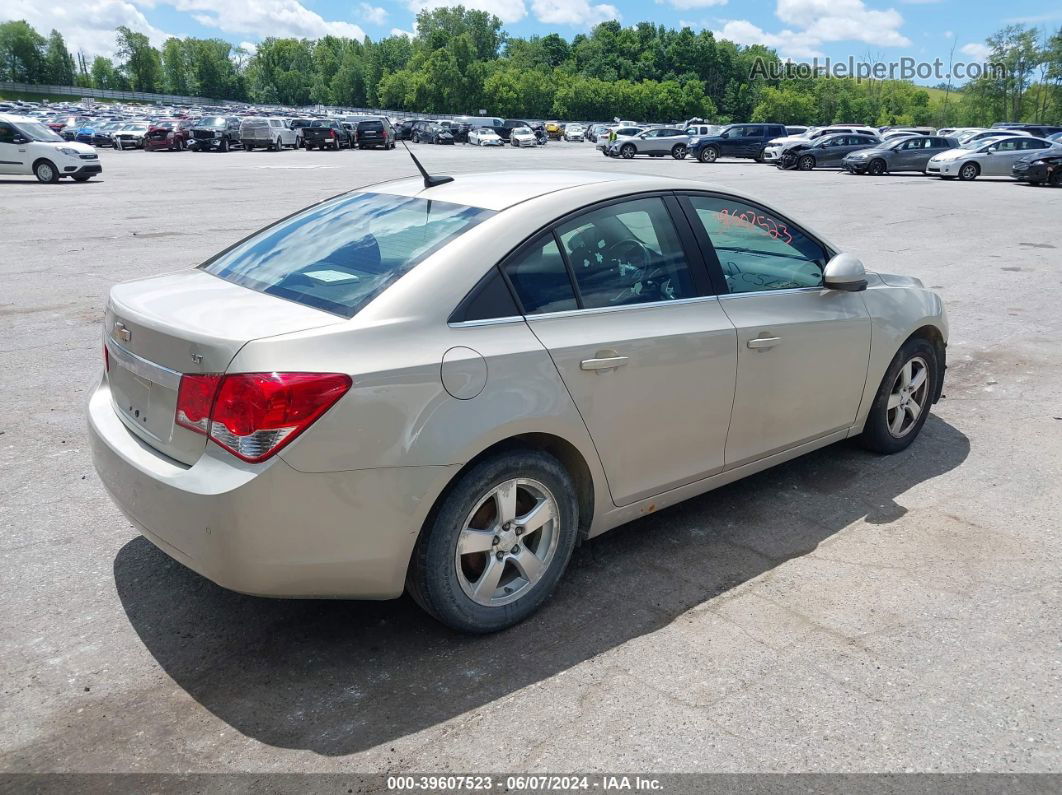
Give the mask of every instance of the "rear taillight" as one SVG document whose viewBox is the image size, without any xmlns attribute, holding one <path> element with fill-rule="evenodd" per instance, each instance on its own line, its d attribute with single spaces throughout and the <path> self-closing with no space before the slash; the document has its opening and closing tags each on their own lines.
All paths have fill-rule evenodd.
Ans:
<svg viewBox="0 0 1062 795">
<path fill-rule="evenodd" d="M 259 462 L 267 459 L 293 440 L 329 409 L 350 387 L 352 382 L 349 376 L 341 374 L 303 373 L 273 373 L 183 375 L 179 387 L 176 414 L 177 424 L 208 436 L 212 440 L 244 461 Z"/>
<path fill-rule="evenodd" d="M 181 377 L 179 385 L 175 418 L 177 424 L 203 434 L 208 433 L 210 414 L 217 389 L 222 378 L 220 374 L 186 374 Z"/>
</svg>

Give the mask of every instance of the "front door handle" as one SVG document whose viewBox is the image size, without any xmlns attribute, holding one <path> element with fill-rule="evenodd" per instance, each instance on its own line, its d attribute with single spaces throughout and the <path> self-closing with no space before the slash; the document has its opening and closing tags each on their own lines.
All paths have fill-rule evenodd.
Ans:
<svg viewBox="0 0 1062 795">
<path fill-rule="evenodd" d="M 598 371 L 617 368 L 628 363 L 629 359 L 627 356 L 613 356 L 609 357 L 588 359 L 581 361 L 580 365 L 581 369 L 589 371 Z"/>
<path fill-rule="evenodd" d="M 757 349 L 759 350 L 771 348 L 781 342 L 781 337 L 757 337 L 748 341 L 746 346 L 750 349 Z"/>
</svg>

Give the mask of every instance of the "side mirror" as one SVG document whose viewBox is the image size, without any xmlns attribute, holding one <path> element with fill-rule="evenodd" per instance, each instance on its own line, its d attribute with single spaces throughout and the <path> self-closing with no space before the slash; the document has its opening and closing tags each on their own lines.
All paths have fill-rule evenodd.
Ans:
<svg viewBox="0 0 1062 795">
<path fill-rule="evenodd" d="M 864 290 L 867 286 L 866 273 L 862 262 L 852 254 L 841 253 L 834 256 L 827 264 L 823 273 L 823 283 L 826 288 L 854 292 Z"/>
</svg>

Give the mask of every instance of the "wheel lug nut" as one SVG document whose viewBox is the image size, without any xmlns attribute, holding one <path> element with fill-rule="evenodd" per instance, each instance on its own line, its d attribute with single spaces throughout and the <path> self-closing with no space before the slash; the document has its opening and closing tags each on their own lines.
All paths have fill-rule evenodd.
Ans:
<svg viewBox="0 0 1062 795">
<path fill-rule="evenodd" d="M 513 554 L 517 554 L 521 551 L 519 545 L 514 545 L 511 550 L 512 555 Z"/>
<path fill-rule="evenodd" d="M 496 553 L 496 559 L 500 561 L 504 558 L 504 552 L 500 550 Z"/>
<path fill-rule="evenodd" d="M 515 532 L 517 536 L 521 535 L 524 531 L 524 527 L 520 526 L 518 526 L 515 531 Z"/>
<path fill-rule="evenodd" d="M 500 544 L 500 537 L 498 536 L 494 536 L 492 540 L 492 545 L 496 545 Z"/>
</svg>

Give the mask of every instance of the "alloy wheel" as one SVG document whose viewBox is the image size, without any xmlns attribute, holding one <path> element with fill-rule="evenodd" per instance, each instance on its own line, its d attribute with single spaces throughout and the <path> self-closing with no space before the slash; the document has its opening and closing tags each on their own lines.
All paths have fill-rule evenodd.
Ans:
<svg viewBox="0 0 1062 795">
<path fill-rule="evenodd" d="M 921 356 L 915 356 L 906 362 L 897 375 L 888 399 L 886 421 L 889 432 L 894 438 L 903 438 L 915 427 L 922 412 L 928 408 L 929 381 L 928 376 L 929 370 L 926 362 Z"/>
<path fill-rule="evenodd" d="M 508 604 L 524 596 L 536 586 L 551 564 L 560 540 L 559 515 L 556 500 L 546 486 L 539 481 L 527 478 L 514 478 L 499 484 L 482 497 L 467 517 L 458 538 L 455 554 L 455 564 L 458 581 L 465 594 L 477 604 L 492 607 Z"/>
</svg>

